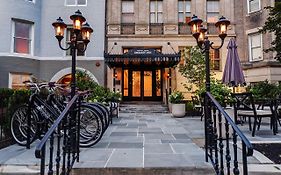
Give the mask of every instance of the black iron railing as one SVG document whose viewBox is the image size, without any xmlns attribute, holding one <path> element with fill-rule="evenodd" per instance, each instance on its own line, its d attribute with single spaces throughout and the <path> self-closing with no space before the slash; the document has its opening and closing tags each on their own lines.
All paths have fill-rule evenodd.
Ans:
<svg viewBox="0 0 281 175">
<path fill-rule="evenodd" d="M 233 174 L 237 175 L 241 174 L 246 175 L 248 174 L 247 160 L 247 156 L 253 156 L 253 147 L 249 141 L 222 107 L 208 91 L 205 97 L 205 104 L 204 108 L 205 118 L 205 147 L 206 161 L 211 161 L 215 170 L 216 174 Z M 238 160 L 238 154 L 241 154 L 242 160 Z M 241 142 L 241 149 L 238 148 Z"/>
<path fill-rule="evenodd" d="M 80 120 L 80 108 L 81 102 L 79 96 L 75 95 L 67 105 L 66 107 L 53 124 L 36 147 L 35 154 L 36 158 L 41 159 L 40 172 L 41 175 L 44 175 L 45 171 L 45 165 L 48 160 L 48 169 L 46 172 L 49 174 L 55 174 L 66 175 L 70 174 L 72 168 L 75 162 L 75 161 L 79 161 L 79 136 L 80 130 L 79 132 Z M 48 155 L 46 155 L 46 149 L 47 145 L 49 148 Z"/>
<path fill-rule="evenodd" d="M 134 35 L 135 33 L 135 24 L 133 23 L 122 23 L 121 26 L 121 34 L 128 35 Z"/>
</svg>

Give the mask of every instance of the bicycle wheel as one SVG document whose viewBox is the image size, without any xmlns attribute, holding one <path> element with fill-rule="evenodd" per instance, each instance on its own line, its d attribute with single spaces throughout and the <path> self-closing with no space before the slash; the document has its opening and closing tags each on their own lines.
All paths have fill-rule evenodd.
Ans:
<svg viewBox="0 0 281 175">
<path fill-rule="evenodd" d="M 103 120 L 105 123 L 105 131 L 108 127 L 110 122 L 109 115 L 110 115 L 108 109 L 104 104 L 96 102 L 97 103 L 90 103 L 90 105 L 94 106 L 101 110 L 102 114 Z"/>
<path fill-rule="evenodd" d="M 13 114 L 11 120 L 11 132 L 14 139 L 19 145 L 26 146 L 27 142 L 28 125 L 27 120 L 27 115 L 28 107 L 27 105 L 23 105 L 19 107 L 18 107 L 16 111 Z M 30 142 L 32 143 L 36 138 L 38 129 L 37 124 L 37 116 L 35 112 L 33 111 L 32 110 L 31 119 Z"/>
<path fill-rule="evenodd" d="M 103 126 L 102 121 L 99 114 L 90 106 L 85 104 L 82 104 L 80 114 L 80 144 L 78 144 L 82 147 L 89 147 L 97 143 L 102 137 L 104 131 L 103 130 Z"/>
</svg>

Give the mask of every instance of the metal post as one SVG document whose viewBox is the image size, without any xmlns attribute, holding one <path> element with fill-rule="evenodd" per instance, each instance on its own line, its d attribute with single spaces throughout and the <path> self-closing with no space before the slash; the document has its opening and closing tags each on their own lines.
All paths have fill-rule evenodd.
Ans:
<svg viewBox="0 0 281 175">
<path fill-rule="evenodd" d="M 205 59 L 206 79 L 206 83 L 205 81 L 206 87 L 206 92 L 210 92 L 210 63 L 209 59 L 210 47 L 210 42 L 208 38 L 209 37 L 206 37 L 204 43 Z"/>
<path fill-rule="evenodd" d="M 76 75 L 75 77 L 76 71 L 76 48 L 77 44 L 76 35 L 73 39 L 71 44 L 72 44 L 71 48 L 72 60 L 72 65 L 71 80 L 71 97 L 72 99 L 75 95 L 76 85 Z"/>
</svg>

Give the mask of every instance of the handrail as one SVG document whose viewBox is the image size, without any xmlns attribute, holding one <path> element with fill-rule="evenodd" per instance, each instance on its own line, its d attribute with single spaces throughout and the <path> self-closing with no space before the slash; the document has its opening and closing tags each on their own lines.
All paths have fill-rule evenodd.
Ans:
<svg viewBox="0 0 281 175">
<path fill-rule="evenodd" d="M 48 131 L 44 136 L 38 145 L 36 146 L 35 153 L 36 158 L 42 158 L 42 156 L 41 151 L 43 147 L 46 143 L 51 135 L 55 132 L 55 130 L 59 125 L 64 118 L 68 113 L 70 109 L 76 100 L 77 100 L 78 96 L 79 95 L 75 95 L 67 105 L 65 109 L 64 109 L 60 115 L 55 121 L 53 125 L 52 125 Z"/>
<path fill-rule="evenodd" d="M 204 119 L 205 131 L 205 158 L 207 162 L 210 160 L 212 164 L 217 175 L 226 174 L 232 174 L 239 175 L 241 169 L 244 175 L 248 175 L 248 171 L 247 156 L 253 156 L 253 147 L 251 143 L 237 126 L 231 118 L 225 111 L 216 99 L 212 95 L 209 91 L 205 93 L 204 109 L 204 113 L 205 121 Z M 241 151 L 243 152 L 238 152 L 238 136 L 241 140 L 242 147 Z M 242 160 L 242 168 L 238 161 L 238 154 L 241 154 Z M 229 149 L 232 145 L 233 150 Z M 232 133 L 230 129 L 230 128 L 232 128 Z M 233 161 L 233 163 L 230 162 Z M 233 168 L 230 167 L 233 166 Z"/>
<path fill-rule="evenodd" d="M 248 150 L 247 156 L 252 156 L 253 154 L 253 147 L 249 140 L 246 137 L 243 133 L 234 122 L 231 118 L 225 111 L 215 98 L 211 95 L 212 94 L 208 92 L 206 93 L 208 96 L 212 101 L 220 112 L 224 115 L 225 119 L 229 122 L 233 129 L 234 129 L 241 139 L 245 144 L 247 146 Z"/>
</svg>

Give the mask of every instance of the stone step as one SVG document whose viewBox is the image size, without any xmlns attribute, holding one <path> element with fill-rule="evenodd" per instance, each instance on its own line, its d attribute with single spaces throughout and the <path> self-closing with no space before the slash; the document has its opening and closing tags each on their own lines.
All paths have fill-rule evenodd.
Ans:
<svg viewBox="0 0 281 175">
<path fill-rule="evenodd" d="M 71 174 L 74 175 L 82 175 L 80 174 L 87 175 L 92 175 L 96 174 L 97 175 L 101 174 L 104 175 L 211 175 L 215 174 L 214 170 L 210 168 L 205 168 L 197 167 L 193 166 L 195 167 L 179 167 L 171 168 L 167 167 L 153 168 L 75 168 L 73 169 Z"/>
<path fill-rule="evenodd" d="M 120 107 L 120 112 L 127 113 L 169 113 L 168 108 L 168 107 L 158 102 L 159 103 L 148 103 L 144 102 L 144 104 L 121 104 Z"/>
</svg>

